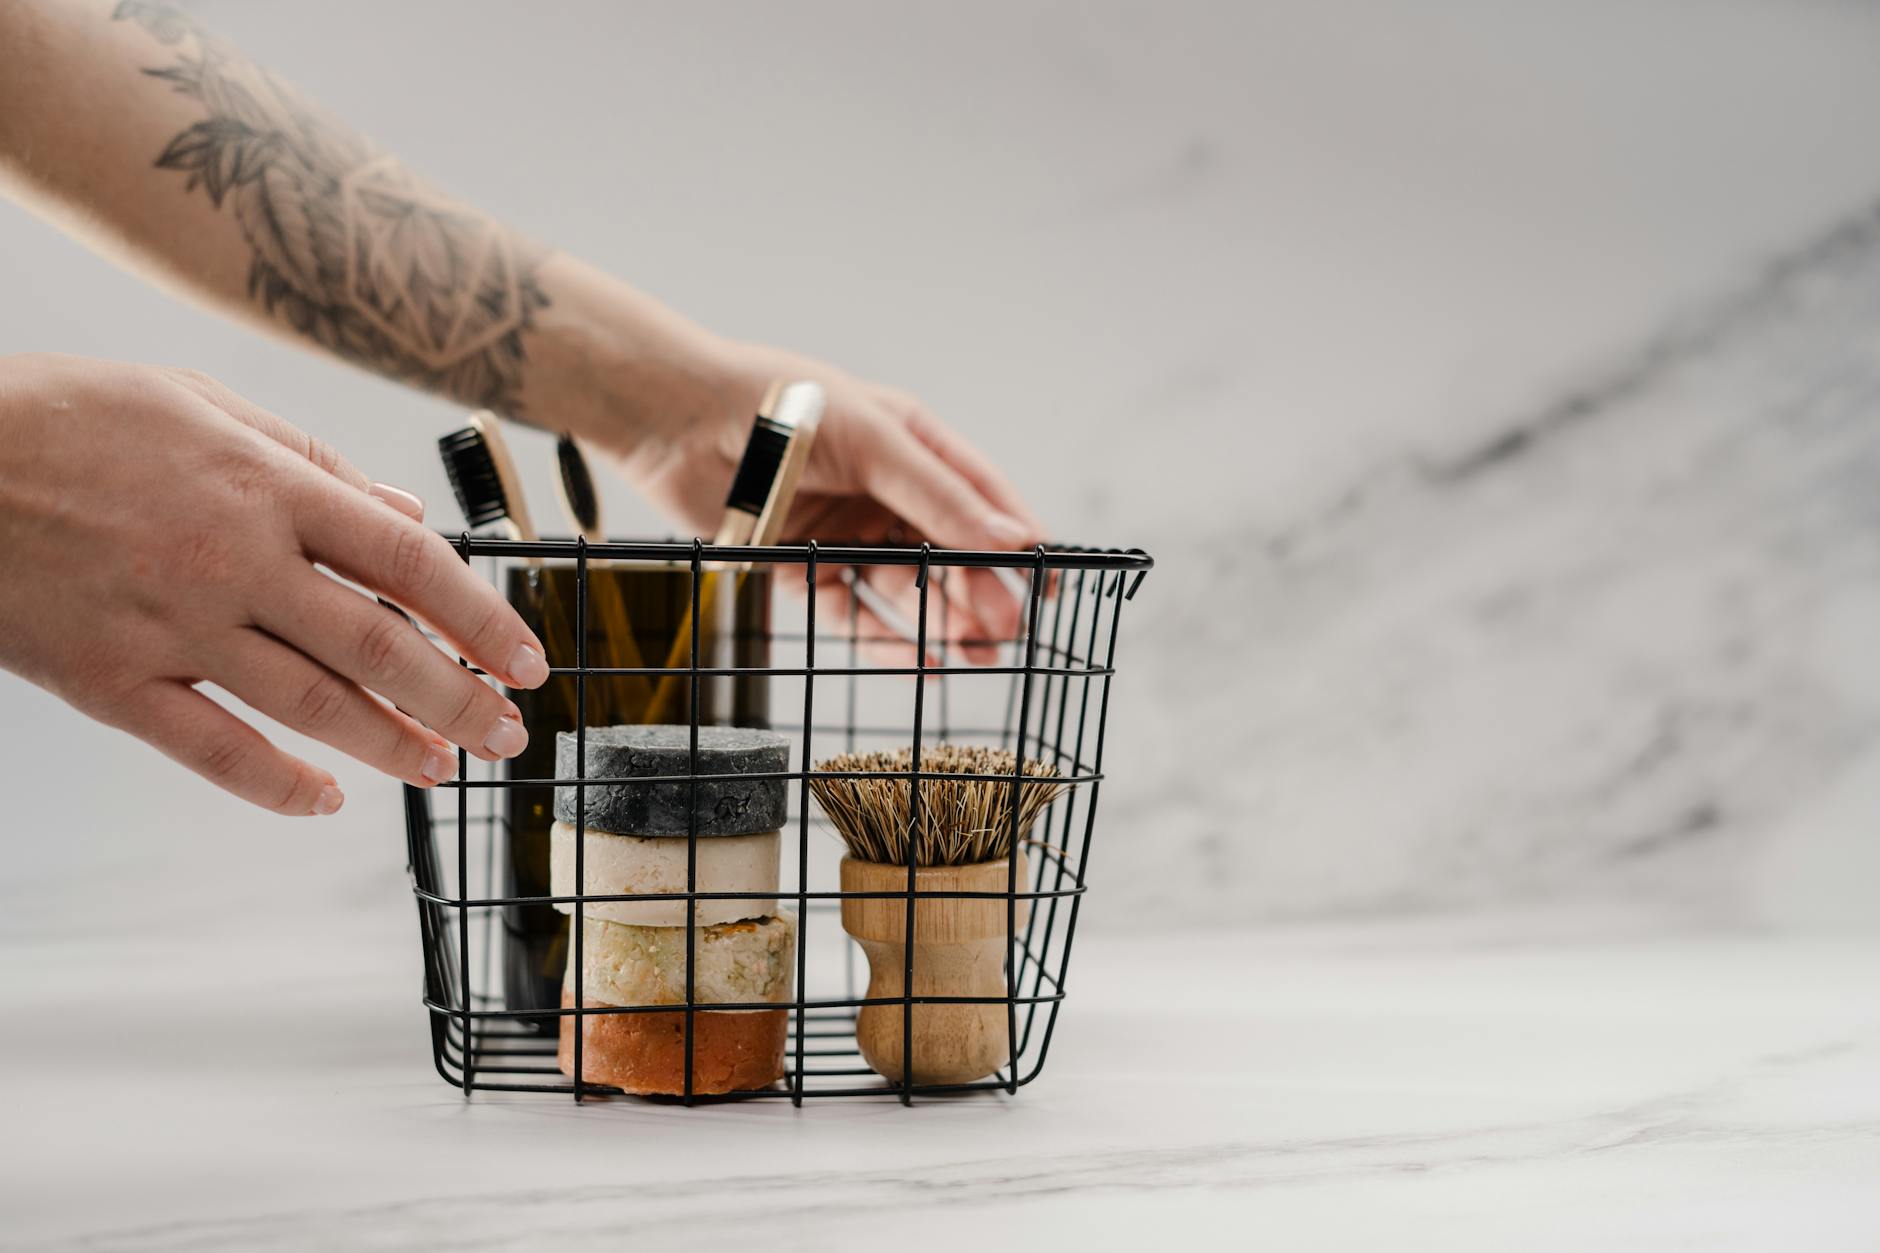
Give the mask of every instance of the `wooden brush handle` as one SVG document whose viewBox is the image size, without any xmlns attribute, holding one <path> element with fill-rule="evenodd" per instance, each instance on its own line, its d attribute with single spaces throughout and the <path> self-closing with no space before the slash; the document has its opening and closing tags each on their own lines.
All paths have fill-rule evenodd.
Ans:
<svg viewBox="0 0 1880 1253">
<path fill-rule="evenodd" d="M 712 542 L 716 546 L 743 546 L 751 541 L 757 522 L 757 517 L 741 510 L 728 510 Z M 679 694 L 682 674 L 668 674 L 659 678 L 647 707 L 645 723 L 663 723 L 673 716 L 668 712 Z M 686 663 L 690 655 L 692 615 L 689 605 L 680 621 L 664 665 L 665 669 L 672 670 Z M 729 571 L 705 569 L 701 571 L 699 598 L 700 619 L 713 621 L 719 585 Z M 741 590 L 746 570 L 738 570 L 732 591 Z"/>
<path fill-rule="evenodd" d="M 1006 1003 L 1007 900 L 990 898 L 915 900 L 913 996 L 998 997 L 997 1003 L 916 1005 L 912 1008 L 912 1082 L 919 1084 L 967 1083 L 986 1077 L 1008 1061 L 1011 1044 Z M 843 899 L 843 925 L 867 955 L 870 967 L 868 999 L 904 996 L 908 908 L 905 898 Z M 903 1007 L 894 1004 L 862 1007 L 857 1022 L 858 1045 L 867 1064 L 894 1083 L 903 1079 Z M 964 867 L 923 867 L 916 870 L 916 890 L 1006 892 L 1008 864 L 1001 860 Z M 843 892 L 906 892 L 907 868 L 843 858 L 839 877 Z M 1024 858 L 1020 853 L 1014 879 L 1017 890 L 1029 890 Z M 1019 900 L 1013 910 L 1012 926 L 1024 926 L 1030 901 Z"/>
</svg>

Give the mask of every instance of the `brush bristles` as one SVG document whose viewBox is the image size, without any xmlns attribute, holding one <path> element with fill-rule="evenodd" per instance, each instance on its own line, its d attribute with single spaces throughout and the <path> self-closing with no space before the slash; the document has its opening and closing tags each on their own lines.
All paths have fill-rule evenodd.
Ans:
<svg viewBox="0 0 1880 1253">
<path fill-rule="evenodd" d="M 509 516 L 509 509 L 502 481 L 487 441 L 476 427 L 468 427 L 438 439 L 438 446 L 447 476 L 468 525 L 474 528 Z"/>
<path fill-rule="evenodd" d="M 1004 750 L 940 745 L 923 749 L 919 766 L 921 774 L 997 776 L 1001 778 L 921 778 L 919 825 L 913 842 L 914 863 L 925 866 L 969 865 L 1008 857 L 1012 847 L 1015 754 Z M 912 767 L 912 750 L 904 748 L 891 752 L 838 755 L 815 766 L 817 772 L 882 774 L 881 778 L 810 777 L 810 789 L 856 859 L 876 863 L 907 864 L 909 835 L 913 828 L 910 780 L 904 776 Z M 1070 788 L 1054 767 L 1032 759 L 1024 763 L 1025 782 L 1018 784 L 1017 835 L 1022 841 L 1045 808 Z"/>
<path fill-rule="evenodd" d="M 597 491 L 586 460 L 572 436 L 564 433 L 557 442 L 557 458 L 564 498 L 579 531 L 585 535 L 591 535 L 599 531 L 600 512 Z"/>
</svg>

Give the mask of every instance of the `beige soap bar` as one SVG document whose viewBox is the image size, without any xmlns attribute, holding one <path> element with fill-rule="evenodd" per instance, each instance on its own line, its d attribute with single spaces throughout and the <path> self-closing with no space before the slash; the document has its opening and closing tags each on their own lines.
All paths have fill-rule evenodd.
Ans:
<svg viewBox="0 0 1880 1253">
<path fill-rule="evenodd" d="M 681 1004 L 685 1002 L 687 928 L 627 925 L 589 917 L 582 928 L 583 996 L 588 1002 L 620 1006 Z M 702 1003 L 786 1003 L 793 998 L 796 929 L 794 914 L 780 913 L 772 917 L 693 928 L 695 1002 Z"/>
<path fill-rule="evenodd" d="M 706 926 L 776 915 L 779 880 L 780 831 L 702 838 L 697 841 L 696 888 L 697 892 L 747 892 L 758 894 L 749 898 L 692 901 L 691 925 Z M 583 873 L 586 894 L 610 895 L 687 892 L 688 839 L 684 837 L 645 837 L 590 831 L 586 831 Z M 681 899 L 638 902 L 595 902 L 584 906 L 585 917 L 641 927 L 681 927 L 687 924 L 687 902 Z M 575 852 L 577 833 L 573 825 L 557 821 L 551 829 L 551 895 L 577 896 Z M 575 903 L 563 902 L 555 908 L 572 915 Z"/>
</svg>

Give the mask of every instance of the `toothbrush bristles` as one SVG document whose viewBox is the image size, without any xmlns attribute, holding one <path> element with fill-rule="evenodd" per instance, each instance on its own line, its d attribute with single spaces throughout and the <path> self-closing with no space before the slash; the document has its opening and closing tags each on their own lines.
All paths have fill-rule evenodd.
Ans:
<svg viewBox="0 0 1880 1253">
<path fill-rule="evenodd" d="M 468 526 L 473 529 L 509 516 L 510 510 L 494 458 L 482 433 L 473 425 L 439 438 L 438 446 L 447 476 Z"/>
</svg>

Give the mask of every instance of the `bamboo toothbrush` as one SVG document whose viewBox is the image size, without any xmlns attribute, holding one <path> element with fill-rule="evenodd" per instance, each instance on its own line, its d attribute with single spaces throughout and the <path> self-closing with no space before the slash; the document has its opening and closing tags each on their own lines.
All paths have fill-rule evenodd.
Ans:
<svg viewBox="0 0 1880 1253">
<path fill-rule="evenodd" d="M 485 409 L 471 415 L 468 426 L 439 439 L 438 448 L 450 483 L 470 529 L 499 521 L 512 540 L 532 542 L 538 539 L 520 484 L 520 480 L 495 415 Z M 538 558 L 530 558 L 530 563 L 539 565 Z"/>
<path fill-rule="evenodd" d="M 466 427 L 440 438 L 438 445 L 445 472 L 470 529 L 498 522 L 511 540 L 534 543 L 538 538 L 517 473 L 496 415 L 486 410 L 472 414 Z M 574 639 L 569 617 L 550 581 L 533 577 L 529 582 L 542 618 L 544 645 L 550 645 L 552 635 Z M 565 691 L 571 719 L 575 696 L 572 684 L 556 684 Z M 542 563 L 538 556 L 523 559 L 533 572 L 540 572 Z"/>
<path fill-rule="evenodd" d="M 591 544 L 607 542 L 602 524 L 599 496 L 588 464 L 572 434 L 564 432 L 557 440 L 558 483 L 560 500 L 571 527 Z M 605 638 L 615 654 L 614 661 L 623 668 L 642 668 L 646 665 L 635 639 L 622 588 L 607 572 L 612 564 L 604 559 L 588 559 L 588 571 L 604 571 L 598 578 L 589 577 L 589 587 L 601 617 Z M 634 702 L 644 710 L 653 690 L 651 676 L 617 676 L 634 693 Z"/>
<path fill-rule="evenodd" d="M 761 403 L 726 501 L 725 513 L 712 542 L 718 546 L 767 546 L 777 542 L 786 521 L 826 403 L 822 386 L 810 381 L 772 384 Z M 670 673 L 661 678 L 647 712 L 648 723 L 665 722 L 667 709 L 677 693 L 680 674 Z M 665 670 L 677 670 L 689 652 L 692 621 L 689 606 L 666 659 Z M 712 619 L 720 578 L 717 571 L 704 573 L 699 590 L 699 617 Z M 742 587 L 751 565 L 739 562 L 733 596 Z"/>
</svg>

